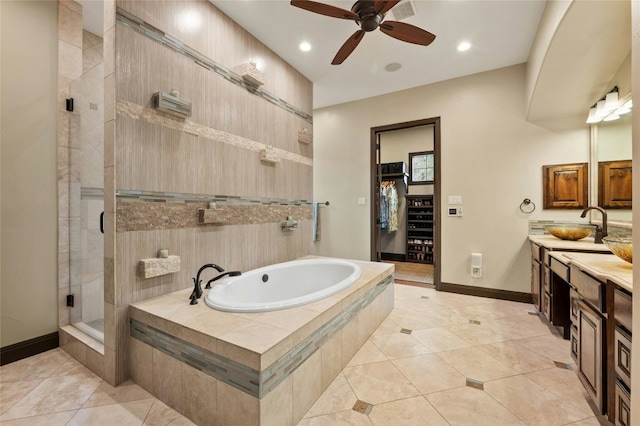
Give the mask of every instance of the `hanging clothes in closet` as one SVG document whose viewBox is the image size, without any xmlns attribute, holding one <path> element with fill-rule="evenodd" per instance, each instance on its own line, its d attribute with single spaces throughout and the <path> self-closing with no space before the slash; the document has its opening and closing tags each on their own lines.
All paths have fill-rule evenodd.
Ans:
<svg viewBox="0 0 640 426">
<path fill-rule="evenodd" d="M 398 198 L 395 181 L 382 181 L 380 189 L 380 211 L 381 229 L 388 229 L 389 232 L 393 232 L 398 230 Z"/>
</svg>

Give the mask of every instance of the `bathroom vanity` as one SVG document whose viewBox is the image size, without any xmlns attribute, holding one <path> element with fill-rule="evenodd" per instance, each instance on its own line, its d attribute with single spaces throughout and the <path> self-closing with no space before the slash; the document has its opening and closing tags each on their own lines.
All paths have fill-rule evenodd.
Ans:
<svg viewBox="0 0 640 426">
<path fill-rule="evenodd" d="M 632 295 L 633 291 L 632 265 L 613 255 L 600 253 L 554 251 L 549 254 L 552 282 L 564 282 L 569 288 L 571 354 L 576 363 L 578 377 L 601 414 L 606 414 L 611 422 L 617 425 L 630 425 L 630 395 L 631 341 L 632 337 L 631 318 Z"/>
<path fill-rule="evenodd" d="M 561 266 L 557 265 L 557 259 L 553 264 L 551 254 L 556 251 L 569 252 L 583 252 L 611 254 L 610 250 L 602 244 L 594 244 L 592 237 L 576 241 L 561 240 L 550 235 L 530 235 L 529 240 L 531 247 L 531 291 L 533 302 L 537 310 L 543 314 L 547 321 L 556 326 L 565 339 L 569 339 L 570 334 L 569 295 L 568 275 Z M 552 267 L 556 268 L 556 273 L 552 274 Z"/>
</svg>

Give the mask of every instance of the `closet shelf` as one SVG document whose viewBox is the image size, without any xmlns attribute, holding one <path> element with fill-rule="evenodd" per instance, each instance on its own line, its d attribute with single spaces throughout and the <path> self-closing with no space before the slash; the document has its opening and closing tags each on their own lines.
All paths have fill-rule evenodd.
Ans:
<svg viewBox="0 0 640 426">
<path fill-rule="evenodd" d="M 434 214 L 433 195 L 409 195 L 405 197 L 407 210 L 407 243 L 406 260 L 409 262 L 433 264 L 434 255 Z M 432 219 L 423 219 L 427 217 Z"/>
</svg>

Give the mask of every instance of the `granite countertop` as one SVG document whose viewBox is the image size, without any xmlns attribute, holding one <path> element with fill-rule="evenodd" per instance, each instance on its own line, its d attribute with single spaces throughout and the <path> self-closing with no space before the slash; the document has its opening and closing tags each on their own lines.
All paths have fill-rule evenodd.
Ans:
<svg viewBox="0 0 640 426">
<path fill-rule="evenodd" d="M 565 252 L 558 251 L 550 253 L 550 256 L 555 258 L 565 264 L 573 265 L 604 282 L 608 280 L 616 284 L 622 288 L 632 293 L 633 291 L 633 269 L 632 264 L 624 261 L 613 254 L 595 253 Z"/>
<path fill-rule="evenodd" d="M 575 241 L 562 240 L 551 235 L 545 234 L 543 235 L 529 235 L 529 240 L 548 249 L 553 250 L 580 251 L 600 252 L 605 253 L 611 253 L 609 249 L 603 244 L 595 244 L 593 238 L 590 237 Z"/>
</svg>

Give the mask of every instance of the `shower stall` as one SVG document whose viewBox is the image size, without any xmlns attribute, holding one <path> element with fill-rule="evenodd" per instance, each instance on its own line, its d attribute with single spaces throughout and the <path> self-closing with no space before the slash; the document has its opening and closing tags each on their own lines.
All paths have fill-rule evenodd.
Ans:
<svg viewBox="0 0 640 426">
<path fill-rule="evenodd" d="M 83 75 L 70 83 L 69 98 L 67 102 L 67 108 L 69 116 L 69 163 L 70 263 L 70 294 L 67 298 L 70 322 L 74 326 L 99 341 L 104 342 L 104 233 L 103 223 L 104 199 L 103 193 L 104 183 L 104 70 L 101 56 L 103 39 L 85 31 L 83 38 Z"/>
</svg>

